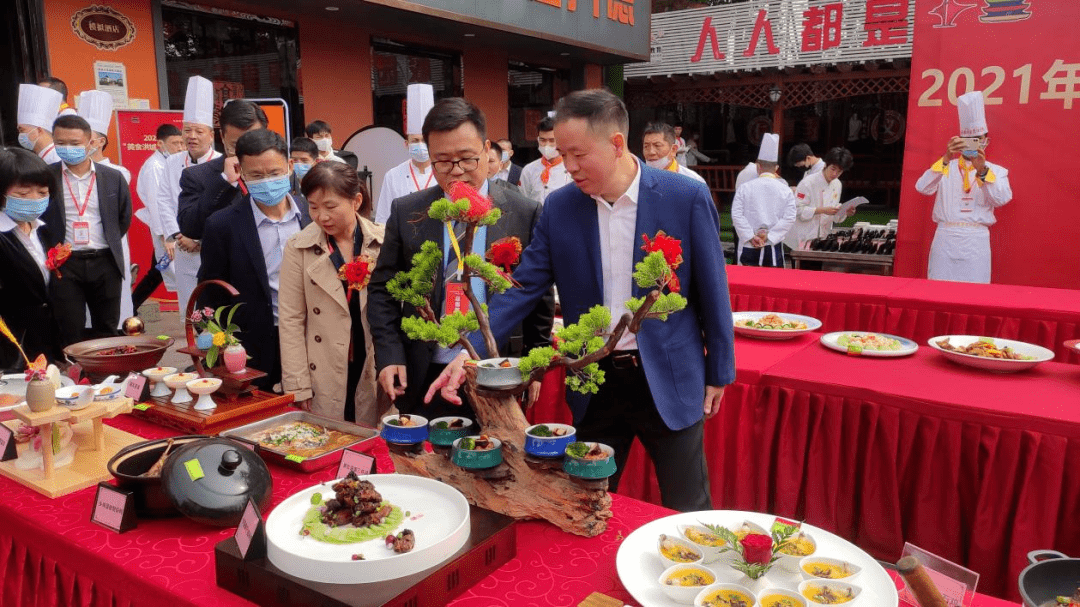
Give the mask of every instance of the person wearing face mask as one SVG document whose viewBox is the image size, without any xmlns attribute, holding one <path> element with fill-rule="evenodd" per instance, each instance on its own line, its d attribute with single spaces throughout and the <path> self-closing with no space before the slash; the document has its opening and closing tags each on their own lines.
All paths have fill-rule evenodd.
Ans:
<svg viewBox="0 0 1080 607">
<path fill-rule="evenodd" d="M 447 263 L 440 265 L 431 299 L 432 309 L 443 310 L 447 285 L 447 266 L 451 264 L 451 275 L 457 269 L 450 237 L 444 224 L 427 216 L 432 203 L 447 196 L 455 183 L 462 181 L 488 197 L 503 214 L 496 224 L 476 230 L 472 252 L 483 254 L 494 241 L 515 235 L 527 249 L 541 213 L 541 204 L 488 180 L 486 122 L 483 114 L 475 105 L 463 98 L 446 98 L 438 101 L 427 115 L 421 130 L 430 150 L 437 186 L 395 200 L 385 230 L 385 237 L 368 291 L 368 318 L 374 343 L 379 384 L 401 412 L 418 414 L 433 418 L 445 415 L 473 417 L 471 409 L 440 401 L 426 405 L 421 401 L 427 385 L 456 354 L 456 349 L 441 348 L 431 342 L 409 340 L 400 329 L 402 316 L 417 316 L 416 308 L 393 299 L 387 289 L 387 282 L 399 272 L 410 269 L 412 258 L 427 241 L 439 243 Z M 503 355 L 549 344 L 554 311 L 554 298 L 550 291 L 531 307 L 527 318 L 507 341 L 509 345 Z M 485 289 L 475 282 L 473 288 L 482 304 L 486 298 Z"/>
<path fill-rule="evenodd" d="M 212 82 L 200 76 L 192 76 L 188 81 L 185 97 L 182 131 L 185 147 L 185 152 L 170 155 L 165 161 L 164 174 L 158 185 L 157 202 L 159 216 L 165 236 L 165 251 L 172 261 L 176 282 L 176 288 L 180 318 L 185 321 L 188 301 L 197 283 L 197 273 L 199 265 L 199 244 L 196 239 L 183 233 L 178 221 L 179 199 L 182 192 L 181 176 L 189 168 L 208 163 L 222 156 L 213 147 L 214 138 L 213 132 L 214 94 Z"/>
<path fill-rule="evenodd" d="M 665 170 L 683 175 L 705 184 L 704 178 L 694 171 L 685 167 L 676 160 L 676 155 L 679 148 L 675 134 L 675 130 L 668 124 L 660 122 L 653 122 L 646 125 L 643 136 L 643 155 L 647 165 L 660 170 Z"/>
<path fill-rule="evenodd" d="M 345 162 L 344 159 L 336 154 L 333 148 L 333 142 L 331 128 L 327 122 L 320 120 L 316 120 L 306 126 L 305 131 L 306 136 L 314 141 L 318 147 L 319 153 L 318 161 L 328 161 Z"/>
<path fill-rule="evenodd" d="M 541 154 L 540 158 L 526 165 L 522 170 L 520 178 L 521 191 L 524 195 L 537 201 L 543 203 L 550 193 L 570 183 L 572 180 L 566 169 L 558 149 L 554 131 L 554 123 L 550 115 L 538 124 L 538 148 Z"/>
<path fill-rule="evenodd" d="M 501 168 L 497 175 L 497 179 L 501 179 L 513 185 L 520 185 L 520 179 L 522 167 L 512 162 L 512 158 L 514 154 L 513 145 L 509 138 L 504 138 L 497 141 L 501 151 Z"/>
<path fill-rule="evenodd" d="M 35 153 L 49 165 L 60 161 L 60 157 L 56 154 L 51 131 L 63 100 L 62 94 L 49 88 L 31 84 L 20 84 L 19 91 L 17 123 L 19 144 L 24 148 Z"/>
<path fill-rule="evenodd" d="M 434 104 L 433 87 L 429 84 L 409 84 L 407 92 L 406 123 L 406 143 L 409 153 L 409 159 L 387 171 L 383 178 L 375 211 L 375 223 L 385 224 L 391 213 L 391 202 L 412 193 L 428 189 L 436 185 L 427 146 L 421 133 L 423 121 Z"/>
<path fill-rule="evenodd" d="M 66 345 L 94 337 L 116 335 L 120 320 L 121 285 L 125 271 L 123 241 L 131 223 L 132 205 L 129 187 L 118 170 L 92 162 L 89 153 L 92 129 L 81 116 L 60 116 L 53 125 L 53 137 L 62 162 L 49 166 L 58 185 L 43 219 L 52 244 L 65 243 L 72 245 L 71 258 L 63 265 L 60 278 L 51 282 L 62 344 Z M 85 331 L 87 308 L 90 316 L 90 331 Z"/>
<path fill-rule="evenodd" d="M 290 143 L 290 162 L 293 173 L 292 193 L 295 195 L 301 193 L 301 184 L 304 177 L 317 163 L 319 151 L 313 140 L 306 137 L 296 137 Z M 366 206 L 370 209 L 371 205 L 369 200 Z"/>
<path fill-rule="evenodd" d="M 42 353 L 51 361 L 63 360 L 49 286 L 52 276 L 46 265 L 48 243 L 42 230 L 43 223 L 39 218 L 48 206 L 55 179 L 47 164 L 32 152 L 18 148 L 0 149 L 0 260 L 0 314 L 29 357 L 33 359 Z M 5 339 L 0 341 L 0 369 L 21 370 L 26 366 L 15 346 Z"/>
<path fill-rule="evenodd" d="M 165 235 L 158 205 L 157 194 L 159 183 L 164 177 L 166 160 L 170 155 L 181 153 L 184 148 L 181 131 L 173 123 L 163 123 L 156 130 L 156 145 L 154 153 L 145 161 L 138 174 L 136 185 L 136 193 L 144 206 L 133 214 L 149 227 L 153 248 L 153 257 L 150 261 L 149 270 L 133 291 L 133 306 L 136 312 L 145 301 L 163 282 L 168 291 L 176 291 L 174 265 L 170 262 L 163 271 L 158 269 L 159 261 L 165 255 Z"/>
<path fill-rule="evenodd" d="M 989 283 L 991 279 L 991 256 L 989 228 L 996 223 L 995 209 L 1005 205 L 1013 198 L 1007 168 L 987 161 L 988 131 L 982 91 L 963 94 L 957 101 L 960 123 L 960 133 L 949 140 L 945 153 L 916 183 L 917 192 L 928 196 L 935 195 L 932 217 L 937 227 L 929 255 L 928 278 L 932 279 L 979 283 Z"/>
<path fill-rule="evenodd" d="M 284 249 L 289 238 L 298 233 L 310 222 L 307 201 L 289 194 L 292 188 L 288 146 L 280 135 L 267 129 L 257 129 L 243 134 L 235 142 L 235 152 L 245 193 L 241 200 L 214 213 L 206 222 L 202 237 L 202 263 L 198 274 L 199 281 L 222 280 L 234 286 L 239 293 L 234 299 L 221 289 L 207 289 L 200 298 L 199 306 L 217 307 L 242 303 L 232 320 L 240 329 L 239 337 L 248 353 L 250 367 L 268 374 L 254 383 L 264 390 L 270 391 L 281 379 L 279 332 L 279 306 L 280 274 Z"/>
<path fill-rule="evenodd" d="M 351 263 L 367 263 L 372 267 L 381 247 L 384 229 L 367 218 L 372 206 L 365 184 L 351 168 L 340 163 L 319 163 L 301 183 L 313 222 L 286 243 L 280 275 L 279 310 L 283 391 L 294 394 L 297 406 L 323 416 L 377 427 L 389 406 L 388 398 L 377 398 L 374 347 L 367 318 L 368 290 L 352 288 L 340 278 L 342 268 Z"/>
</svg>

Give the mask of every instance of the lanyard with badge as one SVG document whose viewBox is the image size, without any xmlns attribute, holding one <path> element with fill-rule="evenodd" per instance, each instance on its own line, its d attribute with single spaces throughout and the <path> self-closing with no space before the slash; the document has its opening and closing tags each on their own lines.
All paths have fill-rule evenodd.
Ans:
<svg viewBox="0 0 1080 607">
<path fill-rule="evenodd" d="M 91 176 L 82 205 L 80 206 L 76 191 L 72 186 L 65 172 L 64 179 L 78 214 L 78 220 L 73 222 L 73 245 L 84 246 L 90 244 L 90 224 L 84 218 L 96 180 L 96 172 L 92 172 Z"/>
<path fill-rule="evenodd" d="M 445 293 L 443 311 L 444 316 L 450 315 L 455 312 L 468 313 L 470 306 L 463 278 L 464 272 L 464 257 L 459 243 L 463 236 L 455 235 L 452 223 L 447 220 L 445 240 L 449 241 L 450 247 L 444 246 L 444 265 L 447 269 L 444 284 Z M 473 238 L 473 253 L 479 247 L 482 251 L 485 246 L 487 226 L 476 226 Z M 482 279 L 474 277 L 472 281 L 473 292 L 479 303 L 485 303 L 485 293 Z M 451 270 L 452 266 L 449 261 L 451 247 L 456 257 L 456 271 Z"/>
<path fill-rule="evenodd" d="M 428 177 L 424 187 L 422 188 L 420 187 L 411 162 L 410 161 L 409 166 L 410 175 L 416 187 L 416 191 L 420 191 L 422 189 L 427 189 L 429 186 L 434 174 L 434 171 L 431 172 Z"/>
</svg>

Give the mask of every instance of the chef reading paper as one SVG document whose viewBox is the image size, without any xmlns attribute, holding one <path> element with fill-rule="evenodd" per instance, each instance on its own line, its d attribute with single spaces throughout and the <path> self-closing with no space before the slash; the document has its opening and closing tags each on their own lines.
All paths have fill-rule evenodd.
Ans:
<svg viewBox="0 0 1080 607">
<path fill-rule="evenodd" d="M 986 150 L 989 140 L 982 92 L 966 93 L 957 100 L 960 122 L 960 133 L 949 140 L 945 154 L 917 180 L 916 189 L 923 195 L 936 194 L 932 217 L 937 226 L 929 257 L 928 278 L 964 282 L 989 283 L 991 278 L 991 257 L 989 229 L 996 221 L 994 210 L 1008 203 L 1012 198 L 1007 169 L 986 160 Z"/>
</svg>

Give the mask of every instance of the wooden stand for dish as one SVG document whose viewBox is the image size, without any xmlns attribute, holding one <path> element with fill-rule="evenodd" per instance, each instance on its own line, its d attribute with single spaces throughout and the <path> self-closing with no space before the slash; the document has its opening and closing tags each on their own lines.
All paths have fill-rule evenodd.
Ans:
<svg viewBox="0 0 1080 607">
<path fill-rule="evenodd" d="M 294 399 L 292 394 L 279 395 L 254 389 L 249 392 L 224 398 L 217 398 L 215 393 L 216 408 L 204 411 L 194 410 L 195 399 L 188 403 L 178 404 L 170 402 L 171 396 L 152 397 L 135 409 L 133 414 L 151 422 L 191 434 L 204 434 L 213 435 L 220 432 L 285 412 Z"/>
<path fill-rule="evenodd" d="M 20 470 L 15 466 L 16 460 L 0 463 L 0 474 L 51 498 L 62 496 L 112 478 L 107 468 L 107 461 L 122 448 L 142 440 L 136 436 L 104 425 L 102 420 L 132 411 L 133 401 L 128 398 L 119 398 L 110 401 L 96 402 L 81 410 L 71 410 L 61 406 L 56 406 L 46 412 L 32 412 L 24 405 L 13 410 L 16 420 L 5 422 L 13 430 L 20 421 L 34 427 L 41 427 L 42 436 L 51 437 L 54 424 L 61 422 L 70 422 L 77 449 L 72 463 L 59 469 L 54 468 L 52 448 L 43 448 L 43 469 Z M 31 448 L 27 445 L 19 445 L 20 455 Z"/>
<path fill-rule="evenodd" d="M 529 424 L 515 397 L 485 391 L 475 386 L 475 368 L 469 368 L 465 389 L 485 434 L 501 439 L 503 446 L 503 463 L 486 473 L 478 474 L 457 466 L 443 453 L 390 450 L 397 472 L 428 477 L 450 484 L 462 492 L 472 504 L 519 519 L 544 519 L 568 532 L 588 537 L 596 536 L 604 531 L 611 516 L 611 498 L 607 491 L 607 480 L 583 481 L 571 477 L 560 469 L 529 464 L 523 447 L 525 431 Z"/>
</svg>

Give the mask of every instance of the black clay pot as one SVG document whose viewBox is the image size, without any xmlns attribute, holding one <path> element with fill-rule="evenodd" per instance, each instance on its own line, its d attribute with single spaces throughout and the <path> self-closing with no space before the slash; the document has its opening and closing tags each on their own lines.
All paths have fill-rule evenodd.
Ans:
<svg viewBox="0 0 1080 607">
<path fill-rule="evenodd" d="M 250 497 L 263 512 L 271 499 L 272 477 L 265 463 L 255 452 L 237 441 L 225 438 L 214 438 L 192 442 L 173 452 L 166 461 L 162 476 L 162 484 L 169 499 L 179 511 L 196 522 L 218 527 L 234 527 L 238 525 Z"/>
<path fill-rule="evenodd" d="M 1047 607 L 1056 604 L 1055 597 L 1060 596 L 1072 597 L 1080 587 L 1080 558 L 1070 558 L 1059 552 L 1051 550 L 1038 550 L 1027 553 L 1029 564 L 1020 574 L 1018 581 L 1020 593 L 1025 607 Z"/>
<path fill-rule="evenodd" d="M 136 443 L 125 447 L 108 461 L 108 470 L 116 478 L 118 487 L 133 491 L 135 511 L 139 517 L 156 518 L 179 516 L 179 512 L 168 498 L 163 489 L 160 476 L 154 477 L 143 477 L 139 475 L 149 470 L 158 460 L 167 447 L 167 438 Z M 173 439 L 173 451 L 192 442 L 209 438 L 209 436 L 181 436 Z"/>
</svg>

